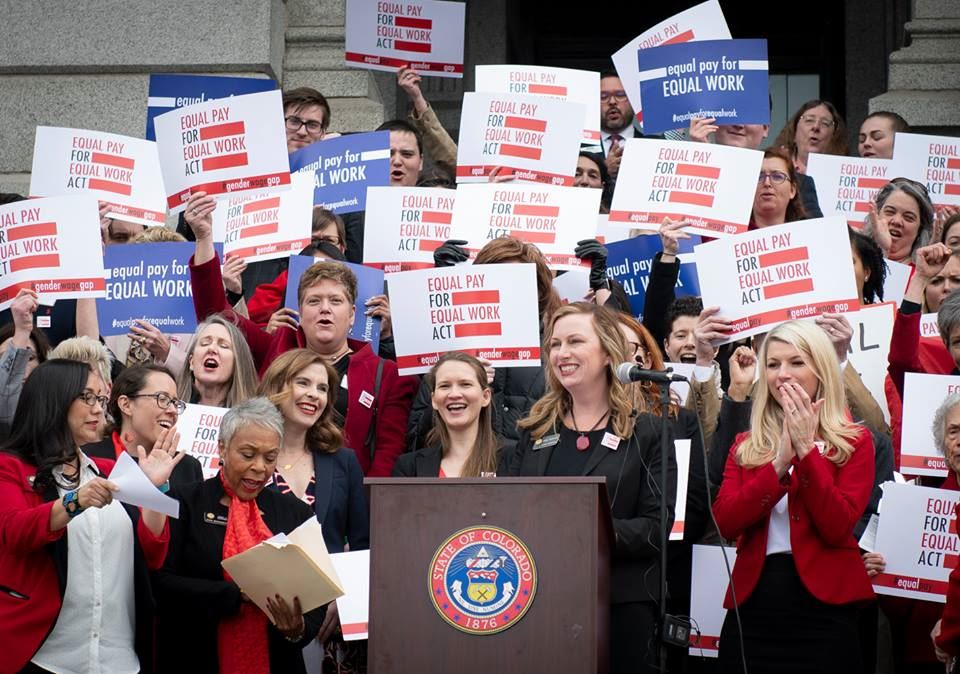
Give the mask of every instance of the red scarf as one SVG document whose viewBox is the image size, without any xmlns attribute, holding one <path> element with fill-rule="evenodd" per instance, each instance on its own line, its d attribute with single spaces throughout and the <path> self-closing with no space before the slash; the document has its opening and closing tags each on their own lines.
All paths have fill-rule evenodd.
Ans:
<svg viewBox="0 0 960 674">
<path fill-rule="evenodd" d="M 237 615 L 222 619 L 218 627 L 218 641 L 219 671 L 223 674 L 263 674 L 270 671 L 266 615 L 254 603 L 242 601 Z M 222 557 L 226 559 L 257 545 L 273 535 L 263 521 L 255 500 L 241 501 L 226 482 L 221 471 L 219 477 L 224 490 L 230 500 Z M 224 570 L 224 578 L 229 581 L 230 575 Z"/>
</svg>

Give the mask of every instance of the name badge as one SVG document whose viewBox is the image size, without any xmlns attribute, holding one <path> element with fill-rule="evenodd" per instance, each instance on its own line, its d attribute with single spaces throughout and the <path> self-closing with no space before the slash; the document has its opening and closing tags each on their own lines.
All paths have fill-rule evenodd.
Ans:
<svg viewBox="0 0 960 674">
<path fill-rule="evenodd" d="M 359 397 L 360 404 L 369 409 L 373 407 L 372 406 L 374 401 L 374 396 L 366 391 L 362 391 Z"/>
<path fill-rule="evenodd" d="M 621 438 L 609 432 L 605 432 L 602 440 L 600 444 L 614 451 L 618 450 L 621 440 Z"/>
<path fill-rule="evenodd" d="M 551 434 L 543 437 L 535 441 L 532 449 L 536 451 L 540 449 L 555 446 L 559 441 L 559 434 Z"/>
<path fill-rule="evenodd" d="M 218 515 L 212 512 L 206 512 L 204 515 L 204 519 L 205 523 L 210 524 L 226 527 L 227 523 L 227 518 L 221 515 Z"/>
<path fill-rule="evenodd" d="M 38 328 L 50 328 L 52 323 L 51 316 L 47 315 L 41 316 L 36 316 L 36 323 Z"/>
</svg>

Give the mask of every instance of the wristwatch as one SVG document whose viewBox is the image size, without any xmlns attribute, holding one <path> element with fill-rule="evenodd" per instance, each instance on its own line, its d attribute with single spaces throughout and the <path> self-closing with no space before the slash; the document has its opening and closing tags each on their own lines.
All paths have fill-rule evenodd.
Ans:
<svg viewBox="0 0 960 674">
<path fill-rule="evenodd" d="M 74 490 L 66 493 L 62 499 L 62 505 L 71 519 L 81 513 L 83 509 L 78 500 L 78 491 Z"/>
</svg>

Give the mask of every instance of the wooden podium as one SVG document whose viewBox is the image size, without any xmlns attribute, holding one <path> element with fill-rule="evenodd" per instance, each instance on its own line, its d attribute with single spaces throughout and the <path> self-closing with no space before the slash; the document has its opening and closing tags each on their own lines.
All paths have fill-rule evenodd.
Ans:
<svg viewBox="0 0 960 674">
<path fill-rule="evenodd" d="M 369 638 L 369 670 L 371 674 L 406 674 L 414 672 L 456 672 L 460 674 L 499 672 L 606 672 L 608 667 L 609 573 L 613 534 L 603 477 L 566 477 L 562 478 L 398 479 L 366 479 L 371 501 L 371 558 Z"/>
</svg>

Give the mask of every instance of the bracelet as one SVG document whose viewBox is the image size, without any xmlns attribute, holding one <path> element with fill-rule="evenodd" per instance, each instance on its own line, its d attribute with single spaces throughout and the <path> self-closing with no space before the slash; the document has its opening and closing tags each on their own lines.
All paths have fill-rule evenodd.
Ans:
<svg viewBox="0 0 960 674">
<path fill-rule="evenodd" d="M 159 491 L 163 494 L 166 494 L 170 489 L 170 485 L 169 480 L 163 484 L 157 487 Z"/>
<path fill-rule="evenodd" d="M 305 624 L 304 626 L 296 637 L 291 637 L 284 635 L 285 640 L 291 643 L 297 643 L 303 639 L 305 632 Z"/>
<path fill-rule="evenodd" d="M 69 517 L 71 519 L 78 515 L 83 511 L 83 507 L 79 504 L 78 495 L 78 490 L 73 490 L 65 494 L 62 499 L 62 504 Z"/>
</svg>

